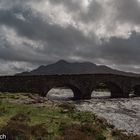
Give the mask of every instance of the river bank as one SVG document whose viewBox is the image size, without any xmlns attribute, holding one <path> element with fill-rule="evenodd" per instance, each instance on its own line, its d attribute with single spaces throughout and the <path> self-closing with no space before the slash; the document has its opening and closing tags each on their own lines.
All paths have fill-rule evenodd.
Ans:
<svg viewBox="0 0 140 140">
<path fill-rule="evenodd" d="M 85 101 L 79 102 L 76 103 L 77 109 L 81 110 L 82 111 L 90 111 L 96 114 L 101 117 L 105 118 L 109 124 L 115 125 L 114 126 L 115 128 L 120 129 L 126 132 L 136 134 L 140 134 L 140 98 L 136 97 L 137 98 L 121 99 L 93 99 Z"/>
<path fill-rule="evenodd" d="M 106 92 L 94 92 L 92 95 L 92 99 L 90 100 L 74 101 L 68 100 L 70 99 L 68 98 L 73 96 L 73 94 L 70 90 L 66 89 L 68 90 L 55 89 L 50 92 L 49 97 L 52 100 L 58 101 L 62 101 L 73 102 L 76 106 L 78 110 L 83 111 L 90 111 L 96 114 L 101 117 L 106 119 L 109 124 L 114 125 L 115 128 L 119 129 L 128 133 L 139 134 L 140 136 L 140 97 L 128 98 L 123 98 L 111 99 L 109 96 L 110 93 Z"/>
<path fill-rule="evenodd" d="M 90 100 L 84 101 L 72 101 L 67 99 L 62 98 L 62 100 L 51 100 L 46 97 L 44 98 L 36 94 L 29 94 L 31 93 L 26 94 L 20 93 L 16 94 L 8 93 L 0 93 L 0 132 L 6 134 L 9 138 L 9 140 L 14 140 L 18 136 L 17 140 L 31 140 L 39 140 L 36 138 L 41 138 L 41 140 L 48 140 L 79 140 L 79 138 L 82 140 L 129 140 L 131 139 L 136 140 L 140 139 L 139 135 L 135 135 L 126 133 L 117 129 L 111 124 L 108 123 L 106 119 L 100 117 L 94 113 L 89 109 L 89 105 L 91 107 Z M 21 135 L 23 139 L 20 139 Z M 10 138 L 13 137 L 13 139 Z"/>
</svg>

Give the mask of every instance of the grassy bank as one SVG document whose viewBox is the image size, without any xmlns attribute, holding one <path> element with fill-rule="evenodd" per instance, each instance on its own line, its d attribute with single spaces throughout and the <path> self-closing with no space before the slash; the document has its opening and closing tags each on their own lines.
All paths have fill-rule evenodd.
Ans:
<svg viewBox="0 0 140 140">
<path fill-rule="evenodd" d="M 76 110 L 74 105 L 66 103 L 61 104 L 49 103 L 48 103 L 45 99 L 43 104 L 43 101 L 38 97 L 33 97 L 33 95 L 26 94 L 25 97 L 30 98 L 29 100 L 32 102 L 30 104 L 20 103 L 17 104 L 17 101 L 20 101 L 20 94 L 14 95 L 16 94 L 11 94 L 7 93 L 5 94 L 1 93 L 0 96 L 0 134 L 4 134 L 7 135 L 7 140 L 139 140 L 140 138 L 139 136 L 128 135 L 124 134 L 120 131 L 113 129 L 113 126 L 108 125 L 105 120 L 99 119 L 98 118 L 98 117 L 93 114 L 89 112 L 80 112 Z M 42 101 L 42 105 L 38 104 L 37 101 L 41 101 Z M 32 98 L 33 99 L 38 100 L 35 102 L 33 102 Z M 13 102 L 15 99 L 16 103 Z"/>
</svg>

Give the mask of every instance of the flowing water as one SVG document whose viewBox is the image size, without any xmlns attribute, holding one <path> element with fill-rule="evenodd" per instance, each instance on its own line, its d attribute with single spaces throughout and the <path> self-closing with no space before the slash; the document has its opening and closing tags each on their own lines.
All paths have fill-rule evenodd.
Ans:
<svg viewBox="0 0 140 140">
<path fill-rule="evenodd" d="M 127 132 L 136 134 L 140 134 L 140 97 L 129 98 L 125 99 L 121 98 L 117 99 L 113 99 L 109 98 L 110 94 L 109 92 L 94 92 L 92 95 L 92 100 L 72 101 L 68 98 L 73 97 L 73 94 L 71 90 L 67 89 L 54 89 L 49 92 L 48 97 L 51 100 L 61 101 L 74 102 L 78 110 L 86 111 L 90 111 L 93 112 L 99 116 L 105 118 L 108 122 L 109 123 L 113 125 L 117 128 L 123 130 Z"/>
</svg>

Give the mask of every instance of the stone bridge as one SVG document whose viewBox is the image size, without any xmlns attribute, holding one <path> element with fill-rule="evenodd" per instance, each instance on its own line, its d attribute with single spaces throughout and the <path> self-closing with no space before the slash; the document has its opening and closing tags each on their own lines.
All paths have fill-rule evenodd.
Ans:
<svg viewBox="0 0 140 140">
<path fill-rule="evenodd" d="M 105 84 L 108 89 L 109 89 L 111 93 L 111 97 L 116 98 L 125 98 L 129 97 L 130 92 L 134 91 L 133 92 L 136 96 L 140 96 L 140 77 L 133 77 L 110 74 L 83 74 L 79 75 L 54 75 L 46 76 L 48 75 L 42 76 L 1 76 L 0 79 L 0 91 L 3 92 L 12 92 L 16 93 L 20 92 L 37 93 L 42 96 L 46 96 L 49 91 L 53 88 L 64 87 L 70 88 L 73 92 L 75 100 L 76 99 L 90 99 L 91 97 L 92 91 L 94 91 L 101 83 Z"/>
</svg>

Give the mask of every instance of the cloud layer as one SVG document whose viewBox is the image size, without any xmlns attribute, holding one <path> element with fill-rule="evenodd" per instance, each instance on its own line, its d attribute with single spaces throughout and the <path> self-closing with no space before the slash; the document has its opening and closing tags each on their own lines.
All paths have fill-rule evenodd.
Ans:
<svg viewBox="0 0 140 140">
<path fill-rule="evenodd" d="M 140 57 L 139 55 L 140 51 L 140 0 L 67 0 L 0 0 L 0 67 L 0 74 L 11 74 L 31 69 L 43 64 L 47 64 L 62 59 L 73 61 L 90 61 L 94 63 L 107 65 L 118 69 L 136 72 L 140 72 L 140 63 L 139 65 Z"/>
</svg>

